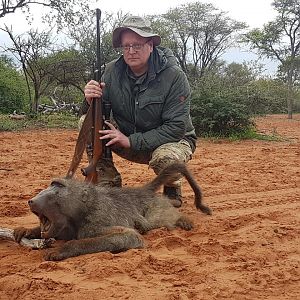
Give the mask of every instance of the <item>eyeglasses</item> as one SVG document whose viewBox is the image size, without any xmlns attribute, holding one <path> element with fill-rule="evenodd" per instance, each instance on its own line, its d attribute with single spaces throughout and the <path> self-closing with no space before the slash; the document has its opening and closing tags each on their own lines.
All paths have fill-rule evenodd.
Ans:
<svg viewBox="0 0 300 300">
<path fill-rule="evenodd" d="M 125 52 L 129 52 L 131 47 L 132 49 L 132 50 L 136 52 L 141 51 L 144 46 L 149 42 L 147 41 L 146 43 L 142 44 L 132 44 L 128 45 L 120 46 L 120 50 L 121 49 Z"/>
</svg>

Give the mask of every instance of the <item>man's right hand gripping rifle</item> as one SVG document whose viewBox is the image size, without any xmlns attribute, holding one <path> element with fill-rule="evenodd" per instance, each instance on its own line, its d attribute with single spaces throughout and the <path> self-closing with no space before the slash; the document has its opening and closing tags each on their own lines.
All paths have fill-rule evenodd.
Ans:
<svg viewBox="0 0 300 300">
<path fill-rule="evenodd" d="M 101 134 L 100 139 L 103 140 L 109 140 L 105 144 L 106 147 L 111 147 L 130 148 L 130 142 L 128 137 L 121 132 L 111 123 L 106 119 L 104 122 L 104 129 L 100 130 L 99 133 Z M 87 102 L 91 105 L 94 98 L 101 98 L 102 96 L 102 92 L 105 87 L 105 83 L 103 82 L 100 83 L 94 80 L 90 80 L 86 85 L 84 91 Z"/>
</svg>

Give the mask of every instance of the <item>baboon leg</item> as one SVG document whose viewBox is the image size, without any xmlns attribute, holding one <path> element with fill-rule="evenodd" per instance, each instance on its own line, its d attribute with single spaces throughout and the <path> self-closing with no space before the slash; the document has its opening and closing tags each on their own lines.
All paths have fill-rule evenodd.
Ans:
<svg viewBox="0 0 300 300">
<path fill-rule="evenodd" d="M 163 199 L 159 200 L 161 201 L 157 201 L 151 206 L 150 206 L 146 213 L 145 217 L 150 225 L 152 229 L 160 228 L 164 227 L 170 230 L 174 229 L 176 226 L 177 220 L 180 218 L 181 214 L 178 210 L 174 208 L 171 204 Z"/>
<path fill-rule="evenodd" d="M 179 227 L 187 231 L 192 229 L 193 227 L 193 223 L 189 218 L 185 216 L 181 216 L 177 218 L 175 218 L 172 216 L 165 216 L 165 217 L 161 219 L 153 218 L 151 221 L 152 225 L 152 229 L 164 227 L 168 229 L 169 230 L 173 230 L 175 227 Z"/>
<path fill-rule="evenodd" d="M 140 234 L 144 234 L 153 229 L 154 229 L 153 226 L 149 223 L 147 219 L 142 216 L 139 217 L 141 218 L 136 219 L 134 223 L 134 227 Z"/>
<path fill-rule="evenodd" d="M 145 217 L 148 222 L 152 228 L 152 229 L 164 227 L 170 230 L 174 229 L 175 227 L 179 227 L 185 230 L 191 230 L 193 227 L 193 223 L 190 219 L 175 208 L 168 202 L 163 199 L 159 199 L 151 205 L 146 213 Z"/>
<path fill-rule="evenodd" d="M 110 232 L 108 230 L 106 235 L 101 236 L 97 237 L 77 240 L 72 240 L 68 241 L 59 247 L 47 250 L 44 256 L 44 260 L 57 261 L 62 260 L 71 257 L 87 254 L 108 251 L 115 253 L 124 251 L 135 248 L 142 248 L 144 245 L 142 238 L 135 230 L 129 228 L 123 227 L 123 231 L 121 227 L 116 228 L 112 227 Z"/>
</svg>

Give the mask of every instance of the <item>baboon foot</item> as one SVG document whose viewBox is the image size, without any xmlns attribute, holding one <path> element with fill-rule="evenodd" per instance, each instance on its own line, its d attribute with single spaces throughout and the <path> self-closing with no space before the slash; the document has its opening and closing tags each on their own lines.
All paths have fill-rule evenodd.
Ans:
<svg viewBox="0 0 300 300">
<path fill-rule="evenodd" d="M 178 227 L 179 227 L 185 230 L 191 230 L 193 227 L 193 223 L 189 218 L 185 216 L 181 216 L 177 221 L 175 225 Z"/>
</svg>

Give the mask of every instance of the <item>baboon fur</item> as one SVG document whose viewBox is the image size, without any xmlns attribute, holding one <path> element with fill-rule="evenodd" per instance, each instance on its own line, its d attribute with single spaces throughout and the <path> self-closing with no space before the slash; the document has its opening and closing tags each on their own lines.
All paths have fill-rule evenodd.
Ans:
<svg viewBox="0 0 300 300">
<path fill-rule="evenodd" d="M 200 188 L 185 165 L 180 163 L 175 163 L 165 168 L 152 182 L 141 187 L 133 188 L 109 188 L 63 178 L 53 180 L 50 186 L 28 201 L 29 206 L 32 212 L 37 215 L 40 221 L 40 226 L 30 229 L 19 227 L 14 230 L 15 239 L 19 242 L 22 237 L 33 238 L 53 238 L 66 241 L 62 245 L 47 249 L 43 259 L 56 261 L 84 254 L 106 251 L 115 253 L 134 248 L 142 248 L 144 244 L 141 235 L 152 229 L 163 227 L 170 229 L 178 227 L 188 230 L 192 229 L 193 225 L 192 221 L 171 205 L 169 199 L 159 194 L 155 193 L 161 185 L 179 178 L 180 174 L 186 178 L 193 189 L 195 194 L 195 206 L 204 213 L 211 214 L 211 210 L 202 203 L 202 196 Z"/>
</svg>

